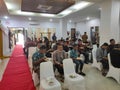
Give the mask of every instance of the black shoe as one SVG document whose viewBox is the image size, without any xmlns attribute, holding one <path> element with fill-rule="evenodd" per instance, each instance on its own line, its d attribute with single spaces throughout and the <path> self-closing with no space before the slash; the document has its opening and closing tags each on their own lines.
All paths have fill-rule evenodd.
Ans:
<svg viewBox="0 0 120 90">
<path fill-rule="evenodd" d="M 83 76 L 86 76 L 86 74 L 82 72 L 78 73 Z"/>
</svg>

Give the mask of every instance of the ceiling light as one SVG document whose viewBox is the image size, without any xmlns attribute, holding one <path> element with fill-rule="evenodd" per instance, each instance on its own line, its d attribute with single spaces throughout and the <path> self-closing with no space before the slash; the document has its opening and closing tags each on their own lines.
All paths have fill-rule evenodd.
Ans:
<svg viewBox="0 0 120 90">
<path fill-rule="evenodd" d="M 70 24 L 72 21 L 73 20 L 69 20 Z"/>
<path fill-rule="evenodd" d="M 90 17 L 87 17 L 86 20 L 90 20 Z"/>
<path fill-rule="evenodd" d="M 53 14 L 40 14 L 40 16 L 49 17 L 55 17 L 55 15 Z"/>
<path fill-rule="evenodd" d="M 5 19 L 8 19 L 8 16 L 4 16 Z"/>
<path fill-rule="evenodd" d="M 66 10 L 62 12 L 59 14 L 66 15 L 67 15 L 71 13 L 73 11 L 71 10 Z"/>
<path fill-rule="evenodd" d="M 23 15 L 34 15 L 34 13 L 30 12 L 24 12 L 19 10 L 15 12 L 18 14 Z"/>
<path fill-rule="evenodd" d="M 92 3 L 84 1 L 80 1 L 82 2 L 76 4 L 71 7 L 73 9 L 79 10 L 84 8 L 90 5 L 91 3 L 92 5 Z"/>
<path fill-rule="evenodd" d="M 103 9 L 101 8 L 97 8 L 101 11 Z"/>
<path fill-rule="evenodd" d="M 52 20 L 54 19 L 50 19 L 50 22 L 54 21 Z"/>
<path fill-rule="evenodd" d="M 29 17 L 28 19 L 31 21 L 32 19 Z"/>
</svg>

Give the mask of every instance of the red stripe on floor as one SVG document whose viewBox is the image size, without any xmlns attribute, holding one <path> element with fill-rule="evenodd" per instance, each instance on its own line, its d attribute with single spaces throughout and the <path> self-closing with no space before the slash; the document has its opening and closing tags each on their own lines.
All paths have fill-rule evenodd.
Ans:
<svg viewBox="0 0 120 90">
<path fill-rule="evenodd" d="M 26 57 L 25 56 L 23 53 L 23 50 L 21 45 L 17 45 L 14 50 L 11 56 L 7 66 L 4 74 L 3 77 L 2 81 L 0 83 L 0 90 L 35 90 L 34 84 L 33 83 L 31 74 L 29 68 Z"/>
</svg>

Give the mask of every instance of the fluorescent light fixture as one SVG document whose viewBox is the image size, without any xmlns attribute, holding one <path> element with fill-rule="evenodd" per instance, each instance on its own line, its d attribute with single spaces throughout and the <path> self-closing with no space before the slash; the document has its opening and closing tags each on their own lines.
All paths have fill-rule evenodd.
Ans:
<svg viewBox="0 0 120 90">
<path fill-rule="evenodd" d="M 53 14 L 40 14 L 40 16 L 49 17 L 55 17 L 55 15 Z"/>
<path fill-rule="evenodd" d="M 34 15 L 34 13 L 30 12 L 24 12 L 19 10 L 15 12 L 18 14 L 23 15 Z"/>
<path fill-rule="evenodd" d="M 71 13 L 73 11 L 71 10 L 67 10 L 63 11 L 59 14 L 66 15 L 67 15 Z"/>
<path fill-rule="evenodd" d="M 90 2 L 82 1 L 76 4 L 71 7 L 73 9 L 79 10 L 84 8 L 90 5 L 91 3 Z"/>
<path fill-rule="evenodd" d="M 13 10 L 14 9 L 14 5 L 10 3 L 6 2 L 6 5 L 9 10 Z"/>
<path fill-rule="evenodd" d="M 8 19 L 8 16 L 4 16 L 5 19 Z"/>
</svg>

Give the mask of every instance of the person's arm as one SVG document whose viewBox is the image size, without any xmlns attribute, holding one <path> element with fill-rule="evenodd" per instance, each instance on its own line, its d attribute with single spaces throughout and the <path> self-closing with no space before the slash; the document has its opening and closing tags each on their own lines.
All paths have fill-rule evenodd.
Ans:
<svg viewBox="0 0 120 90">
<path fill-rule="evenodd" d="M 60 65 L 60 64 L 57 60 L 57 55 L 54 51 L 53 54 L 53 60 L 54 64 L 56 64 Z"/>
<path fill-rule="evenodd" d="M 40 63 L 45 61 L 44 57 L 43 59 L 42 57 L 41 59 L 33 61 L 33 64 L 36 65 L 40 64 Z"/>
<path fill-rule="evenodd" d="M 70 59 L 71 57 L 74 61 L 76 58 L 74 56 L 74 55 L 73 51 L 70 51 Z"/>
</svg>

